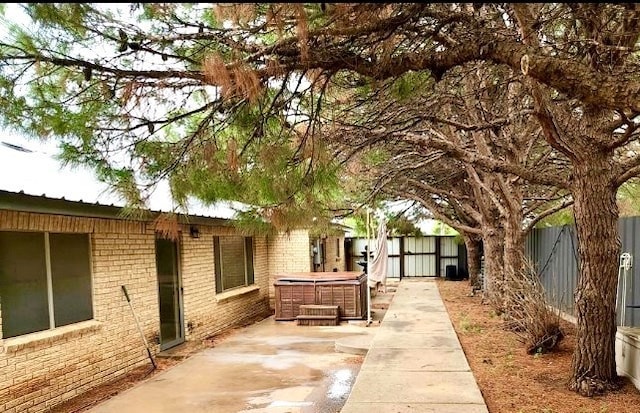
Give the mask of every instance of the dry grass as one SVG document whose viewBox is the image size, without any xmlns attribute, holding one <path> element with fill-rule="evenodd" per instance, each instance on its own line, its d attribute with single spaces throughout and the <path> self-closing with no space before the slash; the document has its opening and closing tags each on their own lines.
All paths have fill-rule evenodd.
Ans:
<svg viewBox="0 0 640 413">
<path fill-rule="evenodd" d="M 505 313 L 503 317 L 507 329 L 516 333 L 521 341 L 526 347 L 528 354 L 543 353 L 553 351 L 564 337 L 564 333 L 560 327 L 561 318 L 560 311 L 549 308 L 546 294 L 535 267 L 527 260 L 525 267 L 519 276 L 507 280 L 504 284 L 504 293 Z"/>
<path fill-rule="evenodd" d="M 569 378 L 572 354 L 575 343 L 575 326 L 562 320 L 561 324 L 565 337 L 554 353 L 528 355 L 525 347 L 519 340 L 516 334 L 505 330 L 503 320 L 494 314 L 490 306 L 482 304 L 480 295 L 469 296 L 470 287 L 467 282 L 446 281 L 439 278 L 438 283 L 439 290 L 472 370 L 491 413 L 640 413 L 640 392 L 625 378 L 622 389 L 600 397 L 586 398 L 568 390 L 566 385 Z"/>
</svg>

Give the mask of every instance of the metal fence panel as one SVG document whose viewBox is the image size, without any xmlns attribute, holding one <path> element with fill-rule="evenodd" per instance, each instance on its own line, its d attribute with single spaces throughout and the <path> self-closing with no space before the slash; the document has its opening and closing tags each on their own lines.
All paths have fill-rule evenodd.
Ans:
<svg viewBox="0 0 640 413">
<path fill-rule="evenodd" d="M 528 255 L 534 267 L 540 274 L 543 285 L 552 304 L 560 308 L 569 314 L 573 314 L 574 304 L 573 297 L 577 279 L 576 250 L 575 230 L 573 226 L 565 226 L 540 229 L 534 229 L 529 236 L 526 245 Z"/>
<path fill-rule="evenodd" d="M 386 239 L 387 241 L 388 254 L 387 275 L 388 278 L 400 278 L 400 238 L 396 237 Z"/>
<path fill-rule="evenodd" d="M 436 276 L 436 258 L 435 254 L 431 254 L 427 255 L 404 255 L 405 265 L 405 272 L 404 276 L 409 277 Z"/>
<path fill-rule="evenodd" d="M 387 270 L 387 277 L 390 278 L 400 278 L 400 257 L 389 257 L 388 259 Z"/>
<path fill-rule="evenodd" d="M 450 265 L 452 265 L 456 267 L 457 270 L 458 268 L 458 258 L 441 258 L 440 272 L 439 276 L 441 277 L 445 277 L 446 275 L 446 267 Z"/>
<path fill-rule="evenodd" d="M 458 257 L 458 245 L 454 237 L 443 237 L 440 239 L 441 245 L 441 255 L 445 257 Z"/>
<path fill-rule="evenodd" d="M 574 315 L 574 294 L 578 278 L 577 237 L 574 224 L 561 227 L 534 229 L 527 238 L 525 246 L 527 254 L 539 273 L 544 287 L 552 303 L 568 313 Z M 626 296 L 626 305 L 640 305 L 640 281 L 638 277 L 640 262 L 640 243 L 637 239 L 640 234 L 640 217 L 627 217 L 619 219 L 618 228 L 622 246 L 621 253 L 630 253 L 634 261 L 629 274 Z M 626 308 L 625 315 L 625 326 L 640 326 L 640 308 Z M 620 317 L 623 291 L 620 291 L 618 297 L 619 306 L 618 311 L 618 323 L 622 324 Z"/>
<path fill-rule="evenodd" d="M 435 237 L 405 237 L 405 243 L 404 241 L 405 249 L 406 253 L 436 253 L 435 241 Z"/>
<path fill-rule="evenodd" d="M 410 237 L 391 237 L 387 238 L 388 254 L 388 261 L 387 278 L 438 276 L 444 276 L 446 265 L 455 265 L 459 268 L 458 253 L 458 247 L 453 236 L 436 236 Z M 351 248 L 349 262 L 349 268 L 357 270 L 361 268 L 357 262 L 362 260 L 367 242 L 367 238 L 349 238 Z M 369 243 L 375 255 L 375 239 L 370 239 Z"/>
</svg>

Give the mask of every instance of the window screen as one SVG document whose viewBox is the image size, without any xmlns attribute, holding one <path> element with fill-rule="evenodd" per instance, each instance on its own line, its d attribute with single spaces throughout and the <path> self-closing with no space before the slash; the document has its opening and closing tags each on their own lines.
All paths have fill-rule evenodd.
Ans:
<svg viewBox="0 0 640 413">
<path fill-rule="evenodd" d="M 2 311 L 2 321 L 3 337 L 6 338 L 43 330 L 49 329 L 49 316 L 47 290 L 44 233 L 0 232 L 0 303 Z"/>
<path fill-rule="evenodd" d="M 0 231 L 0 304 L 2 312 L 2 321 L 3 337 L 8 338 L 91 319 L 93 315 L 92 308 L 89 235 L 85 234 L 50 234 L 39 232 L 8 232 Z M 49 253 L 49 268 L 47 261 L 47 253 Z M 47 236 L 49 241 L 47 250 Z"/>
<path fill-rule="evenodd" d="M 249 237 L 235 236 L 224 236 L 222 237 L 214 237 L 214 248 L 216 279 L 216 292 L 220 292 L 239 287 L 254 284 L 253 255 L 253 239 Z"/>
<path fill-rule="evenodd" d="M 49 238 L 54 311 L 55 317 L 55 326 L 62 326 L 91 319 L 93 315 L 92 308 L 91 284 L 88 234 L 51 234 Z"/>
</svg>

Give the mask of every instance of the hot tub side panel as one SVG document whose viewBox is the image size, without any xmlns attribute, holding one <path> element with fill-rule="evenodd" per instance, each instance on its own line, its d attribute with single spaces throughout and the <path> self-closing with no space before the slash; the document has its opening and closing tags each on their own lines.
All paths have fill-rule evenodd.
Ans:
<svg viewBox="0 0 640 413">
<path fill-rule="evenodd" d="M 367 298 L 367 290 L 366 275 L 362 275 L 356 278 L 348 280 L 343 279 L 335 280 L 324 278 L 306 280 L 302 279 L 293 280 L 279 279 L 274 283 L 275 293 L 275 319 L 279 321 L 294 320 L 300 313 L 300 305 L 310 304 L 323 305 L 335 305 L 339 307 L 341 319 L 362 319 L 366 316 Z"/>
</svg>

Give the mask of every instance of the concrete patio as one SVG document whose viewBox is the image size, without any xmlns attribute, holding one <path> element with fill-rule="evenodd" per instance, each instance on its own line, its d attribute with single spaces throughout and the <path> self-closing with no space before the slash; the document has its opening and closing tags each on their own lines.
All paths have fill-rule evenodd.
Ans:
<svg viewBox="0 0 640 413">
<path fill-rule="evenodd" d="M 289 413 L 442 412 L 488 413 L 433 279 L 404 279 L 397 285 L 395 293 L 379 294 L 372 299 L 373 322 L 368 328 L 364 321 L 343 322 L 335 327 L 298 326 L 293 322 L 275 322 L 273 317 L 236 331 L 230 337 L 214 347 L 200 351 L 174 367 L 151 378 L 91 409 L 91 413 L 175 412 L 179 411 L 229 413 L 247 412 L 258 413 Z M 370 347 L 361 365 L 357 355 L 365 351 Z"/>
</svg>

